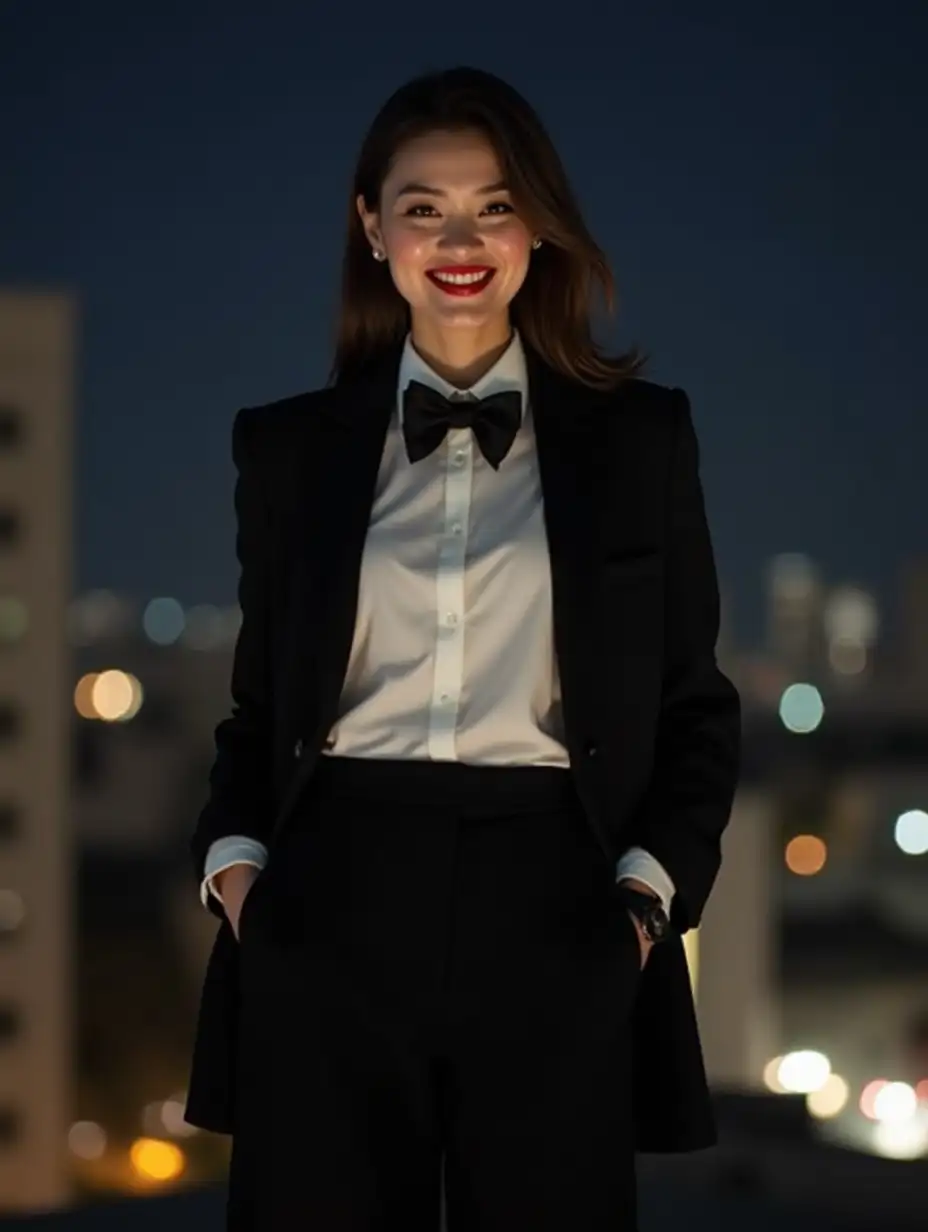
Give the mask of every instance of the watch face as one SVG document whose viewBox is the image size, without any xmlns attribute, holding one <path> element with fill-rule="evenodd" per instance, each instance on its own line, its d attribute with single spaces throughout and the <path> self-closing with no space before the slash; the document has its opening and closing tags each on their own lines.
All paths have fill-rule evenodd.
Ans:
<svg viewBox="0 0 928 1232">
<path fill-rule="evenodd" d="M 656 942 L 665 938 L 669 930 L 669 921 L 666 913 L 661 906 L 654 906 L 646 911 L 643 923 L 646 931 L 651 939 Z"/>
</svg>

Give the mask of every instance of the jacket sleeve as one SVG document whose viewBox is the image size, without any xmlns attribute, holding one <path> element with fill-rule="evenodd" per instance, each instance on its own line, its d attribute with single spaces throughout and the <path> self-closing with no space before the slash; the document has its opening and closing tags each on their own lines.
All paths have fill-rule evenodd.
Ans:
<svg viewBox="0 0 928 1232">
<path fill-rule="evenodd" d="M 716 647 L 719 631 L 720 603 L 716 567 L 706 517 L 699 468 L 699 449 L 687 395 L 680 389 L 672 391 L 678 409 L 668 491 L 662 700 L 656 740 L 654 769 L 649 789 L 629 828 L 630 841 L 647 850 L 666 869 L 676 888 L 670 919 L 681 933 L 698 925 L 721 862 L 721 836 L 729 820 L 740 769 L 741 739 L 741 709 L 738 691 L 716 664 Z"/>
<path fill-rule="evenodd" d="M 209 847 L 218 839 L 234 835 L 265 843 L 273 820 L 273 778 L 269 640 L 271 526 L 266 502 L 255 463 L 253 441 L 255 420 L 254 408 L 243 408 L 237 412 L 232 428 L 232 453 L 237 473 L 235 488 L 236 548 L 239 565 L 238 599 L 241 612 L 241 623 L 234 651 L 231 679 L 231 713 L 214 728 L 215 754 L 209 777 L 209 796 L 196 822 L 191 847 L 197 884 L 202 886 Z M 222 914 L 221 903 L 211 894 L 207 905 L 217 916 Z"/>
</svg>

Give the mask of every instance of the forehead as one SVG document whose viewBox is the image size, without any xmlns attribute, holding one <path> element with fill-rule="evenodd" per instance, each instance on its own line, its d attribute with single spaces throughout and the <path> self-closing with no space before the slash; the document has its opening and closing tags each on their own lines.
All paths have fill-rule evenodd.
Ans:
<svg viewBox="0 0 928 1232">
<path fill-rule="evenodd" d="M 388 196 L 400 192 L 405 184 L 413 182 L 449 192 L 480 188 L 503 179 L 501 163 L 489 139 L 478 131 L 439 131 L 427 133 L 406 142 L 397 151 L 383 185 L 384 194 Z"/>
</svg>

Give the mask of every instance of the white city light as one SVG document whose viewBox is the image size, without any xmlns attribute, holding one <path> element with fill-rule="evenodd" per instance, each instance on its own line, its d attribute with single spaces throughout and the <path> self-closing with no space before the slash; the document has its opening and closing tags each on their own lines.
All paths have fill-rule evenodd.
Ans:
<svg viewBox="0 0 928 1232">
<path fill-rule="evenodd" d="M 798 1050 L 785 1055 L 778 1068 L 777 1078 L 785 1092 L 808 1094 L 823 1087 L 827 1081 L 831 1072 L 830 1060 L 823 1054 L 813 1050 Z"/>
<path fill-rule="evenodd" d="M 901 814 L 896 821 L 894 835 L 895 841 L 900 850 L 909 855 L 920 855 L 928 853 L 928 812 L 918 809 L 913 809 Z"/>
<path fill-rule="evenodd" d="M 876 1152 L 884 1157 L 902 1160 L 908 1160 L 920 1158 L 928 1152 L 928 1128 L 915 1117 L 903 1122 L 882 1122 L 873 1127 L 873 1146 Z"/>
<path fill-rule="evenodd" d="M 902 1082 L 889 1082 L 878 1091 L 873 1102 L 873 1118 L 880 1122 L 897 1124 L 910 1120 L 917 1111 L 918 1101 L 915 1091 L 909 1084 Z"/>
<path fill-rule="evenodd" d="M 779 715 L 785 727 L 792 732 L 802 734 L 814 731 L 820 724 L 824 715 L 824 705 L 820 692 L 814 685 L 807 683 L 795 683 L 786 688 L 780 700 Z"/>
<path fill-rule="evenodd" d="M 832 1072 L 821 1087 L 807 1095 L 806 1102 L 810 1114 L 820 1119 L 826 1119 L 836 1116 L 846 1107 L 849 1096 L 849 1087 L 844 1078 L 837 1074 Z"/>
</svg>

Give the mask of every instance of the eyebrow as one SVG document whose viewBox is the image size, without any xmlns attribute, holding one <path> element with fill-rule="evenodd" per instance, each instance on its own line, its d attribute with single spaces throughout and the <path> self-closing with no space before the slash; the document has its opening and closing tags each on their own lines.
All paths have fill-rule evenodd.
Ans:
<svg viewBox="0 0 928 1232">
<path fill-rule="evenodd" d="M 404 195 L 428 195 L 438 197 L 443 197 L 447 195 L 443 190 L 416 182 L 408 182 L 396 194 L 398 198 Z M 475 191 L 481 195 L 489 195 L 507 189 L 506 181 L 501 180 L 492 184 L 480 188 Z"/>
</svg>

